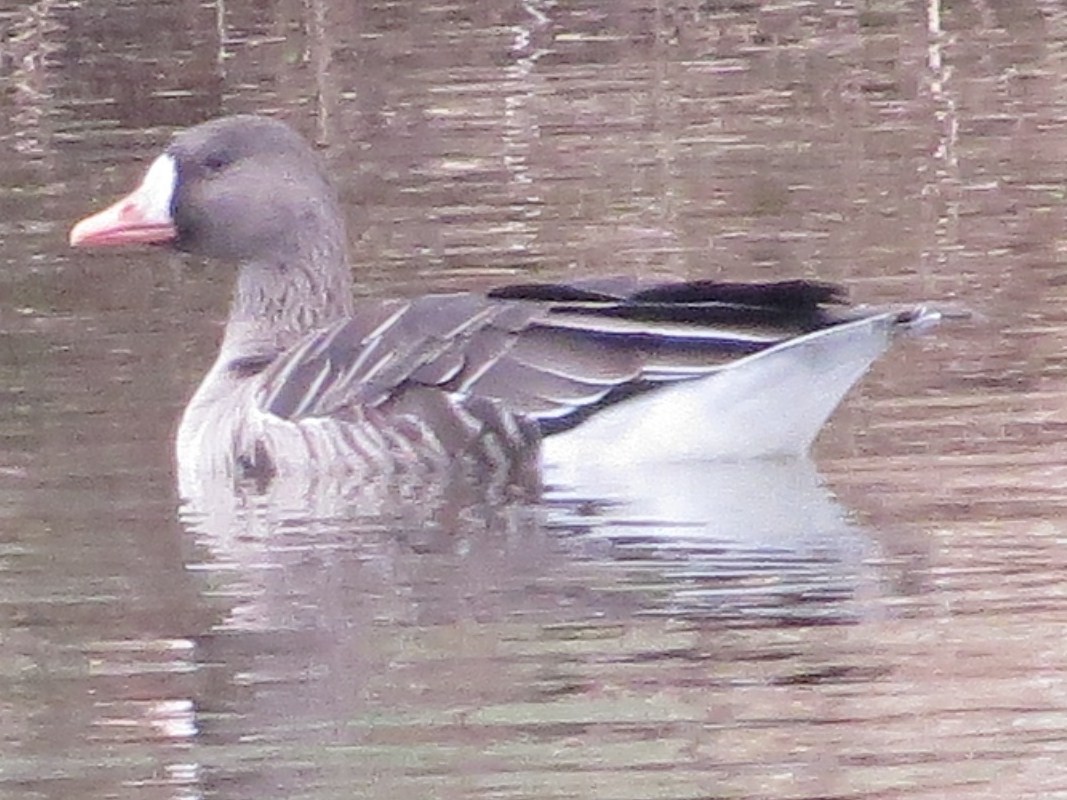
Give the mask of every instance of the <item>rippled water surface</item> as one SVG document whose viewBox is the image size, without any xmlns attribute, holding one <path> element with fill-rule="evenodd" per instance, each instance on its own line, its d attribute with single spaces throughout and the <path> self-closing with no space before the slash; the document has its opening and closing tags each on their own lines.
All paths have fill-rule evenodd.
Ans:
<svg viewBox="0 0 1067 800">
<path fill-rule="evenodd" d="M 463 3 L 200 0 L 0 3 L 0 534 L 0 796 L 16 798 L 1067 798 L 1067 491 L 1067 287 L 1061 231 L 1067 180 L 1067 13 L 1056 2 L 709 2 L 481 0 Z M 371 297 L 606 273 L 747 280 L 804 276 L 845 284 L 858 302 L 949 301 L 976 315 L 896 347 L 846 401 L 807 462 L 670 466 L 603 497 L 548 488 L 538 504 L 492 495 L 461 481 L 413 496 L 323 488 L 311 504 L 281 495 L 224 492 L 228 502 L 181 507 L 175 494 L 171 442 L 176 417 L 215 353 L 232 274 L 162 251 L 71 253 L 64 242 L 71 222 L 127 189 L 172 130 L 223 113 L 279 114 L 320 144 L 346 200 L 358 289 Z"/>
</svg>

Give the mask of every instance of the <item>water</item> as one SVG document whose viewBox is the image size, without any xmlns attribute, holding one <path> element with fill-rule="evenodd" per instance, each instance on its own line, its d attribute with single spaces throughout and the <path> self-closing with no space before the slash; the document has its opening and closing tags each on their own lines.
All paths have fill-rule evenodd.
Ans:
<svg viewBox="0 0 1067 800">
<path fill-rule="evenodd" d="M 0 451 L 0 796 L 41 798 L 480 797 L 523 798 L 1067 798 L 1065 598 L 1067 320 L 1061 237 L 1067 143 L 1063 89 L 1067 16 L 1056 4 L 576 2 L 379 3 L 305 2 L 38 2 L 0 6 Z M 359 292 L 372 296 L 613 273 L 754 280 L 802 276 L 843 283 L 861 303 L 938 300 L 970 306 L 977 317 L 897 347 L 847 400 L 806 463 L 672 468 L 608 498 L 549 492 L 539 505 L 490 496 L 461 480 L 413 498 L 368 487 L 301 498 L 224 492 L 225 503 L 183 508 L 175 495 L 171 445 L 176 416 L 214 355 L 232 275 L 164 252 L 74 253 L 64 245 L 69 223 L 128 189 L 173 128 L 240 111 L 276 111 L 320 144 L 346 199 Z"/>
</svg>

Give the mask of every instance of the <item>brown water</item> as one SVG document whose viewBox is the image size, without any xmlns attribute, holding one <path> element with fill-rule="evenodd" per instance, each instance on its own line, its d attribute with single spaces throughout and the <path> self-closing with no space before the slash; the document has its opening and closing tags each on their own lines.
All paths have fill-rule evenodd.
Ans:
<svg viewBox="0 0 1067 800">
<path fill-rule="evenodd" d="M 1067 291 L 1060 234 L 1067 182 L 1067 13 L 1055 2 L 657 2 L 580 2 L 357 3 L 308 0 L 0 3 L 0 623 L 0 796 L 26 798 L 1067 798 L 1067 487 Z M 859 302 L 944 299 L 974 308 L 979 317 L 896 348 L 850 398 L 817 445 L 813 464 L 722 467 L 653 476 L 670 491 L 608 503 L 552 495 L 534 509 L 459 492 L 393 501 L 327 497 L 315 512 L 253 497 L 229 510 L 178 508 L 170 447 L 176 416 L 214 354 L 232 275 L 159 252 L 85 253 L 66 249 L 68 224 L 127 188 L 173 128 L 239 110 L 277 112 L 322 144 L 348 202 L 359 291 L 379 295 L 603 272 L 748 279 L 804 276 L 845 283 Z"/>
</svg>

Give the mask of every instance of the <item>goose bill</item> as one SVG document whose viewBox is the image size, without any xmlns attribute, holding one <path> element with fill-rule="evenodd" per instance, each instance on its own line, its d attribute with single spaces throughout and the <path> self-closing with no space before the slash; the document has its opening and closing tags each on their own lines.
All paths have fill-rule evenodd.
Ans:
<svg viewBox="0 0 1067 800">
<path fill-rule="evenodd" d="M 99 246 L 135 243 L 159 243 L 175 240 L 177 232 L 171 213 L 172 200 L 177 182 L 177 170 L 174 159 L 168 155 L 162 155 L 152 163 L 139 186 L 132 192 L 107 208 L 80 221 L 70 231 L 71 246 Z"/>
</svg>

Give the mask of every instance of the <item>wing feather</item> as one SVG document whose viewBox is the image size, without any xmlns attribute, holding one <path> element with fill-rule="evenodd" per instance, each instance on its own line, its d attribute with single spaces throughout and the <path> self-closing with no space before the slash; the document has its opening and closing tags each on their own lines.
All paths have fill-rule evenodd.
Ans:
<svg viewBox="0 0 1067 800">
<path fill-rule="evenodd" d="M 798 281 L 755 285 L 700 282 L 643 287 L 627 295 L 599 289 L 550 284 L 506 287 L 487 296 L 472 294 L 433 295 L 415 300 L 370 304 L 351 319 L 317 332 L 261 373 L 260 404 L 266 411 L 289 420 L 351 414 L 367 408 L 415 417 L 446 449 L 474 439 L 488 427 L 504 433 L 515 417 L 533 419 L 546 431 L 568 428 L 602 406 L 668 383 L 703 377 L 736 360 L 801 334 L 836 324 L 849 317 L 828 312 L 826 305 L 840 300 L 840 290 L 828 285 Z"/>
</svg>

